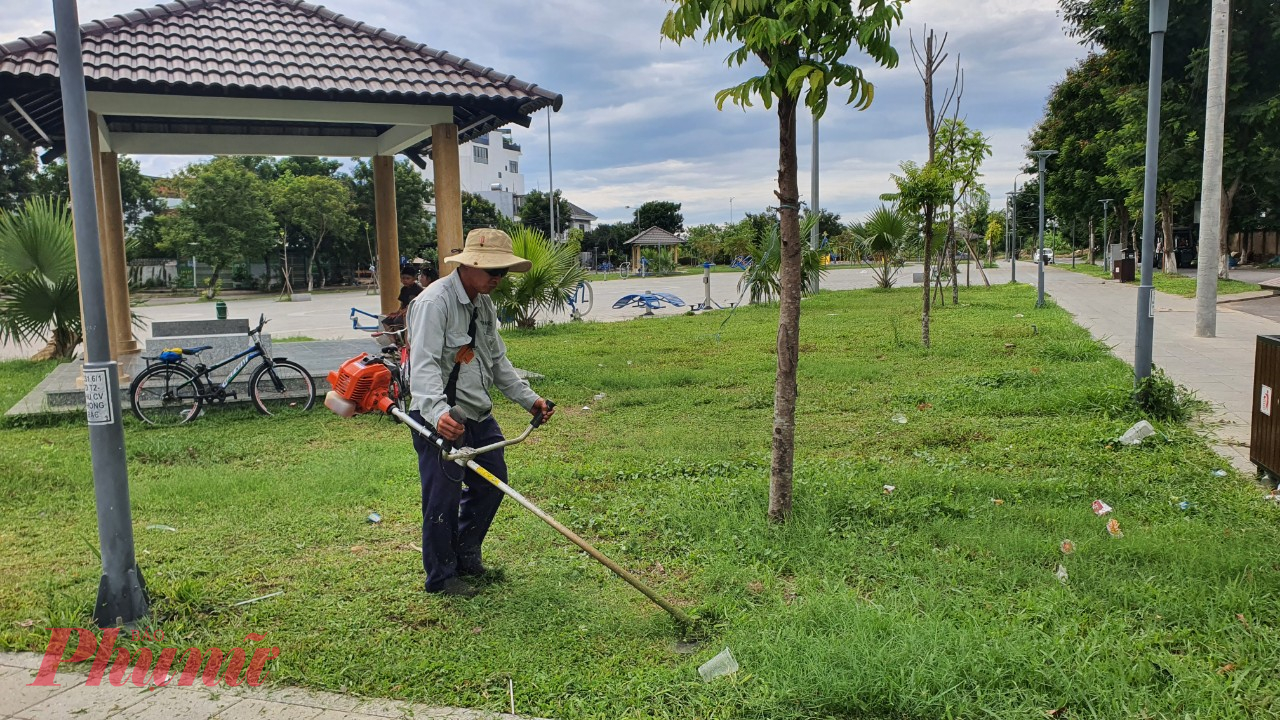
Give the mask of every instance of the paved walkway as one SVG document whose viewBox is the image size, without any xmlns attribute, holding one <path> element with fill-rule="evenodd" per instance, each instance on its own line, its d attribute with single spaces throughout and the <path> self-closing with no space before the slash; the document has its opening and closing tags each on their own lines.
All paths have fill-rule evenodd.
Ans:
<svg viewBox="0 0 1280 720">
<path fill-rule="evenodd" d="M 468 720 L 519 720 L 517 715 L 432 706 L 311 691 L 291 687 L 230 688 L 223 686 L 208 689 L 198 682 L 188 687 L 169 686 L 155 689 L 138 688 L 127 680 L 123 687 L 115 687 L 105 680 L 98 686 L 85 686 L 86 675 L 59 671 L 55 677 L 60 687 L 30 686 L 40 662 L 40 656 L 33 653 L 0 653 L 0 718 L 18 720 L 63 720 L 70 717 L 85 720 L 168 720 L 178 718 L 186 720 L 385 720 L 389 718 Z"/>
<path fill-rule="evenodd" d="M 1280 322 L 1243 311 L 1251 303 L 1266 303 L 1270 293 L 1219 296 L 1216 338 L 1199 338 L 1194 333 L 1196 300 L 1157 292 L 1153 353 L 1154 363 L 1178 383 L 1191 389 L 1213 406 L 1207 424 L 1216 436 L 1215 449 L 1243 472 L 1252 473 L 1257 469 L 1248 461 L 1253 397 L 1253 367 L 1257 335 L 1280 334 Z M 1094 337 L 1114 347 L 1114 354 L 1132 365 L 1135 353 L 1137 310 L 1137 283 L 1123 284 L 1049 266 L 1046 270 L 1046 293 Z M 1018 281 L 1034 285 L 1036 281 L 1035 264 L 1018 263 Z M 1010 275 L 1002 262 L 1002 269 L 991 271 L 993 281 L 1006 282 Z M 1250 275 L 1249 281 L 1260 281 L 1259 271 Z"/>
</svg>

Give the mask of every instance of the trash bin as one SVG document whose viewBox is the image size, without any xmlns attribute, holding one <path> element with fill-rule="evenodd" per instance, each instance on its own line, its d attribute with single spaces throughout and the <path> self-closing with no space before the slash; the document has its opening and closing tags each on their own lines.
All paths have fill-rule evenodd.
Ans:
<svg viewBox="0 0 1280 720">
<path fill-rule="evenodd" d="M 218 301 L 215 305 L 216 315 L 216 319 L 221 320 L 227 320 L 227 308 L 226 303 L 222 301 Z"/>
<path fill-rule="evenodd" d="M 1120 282 L 1133 282 L 1135 278 L 1135 261 L 1132 257 L 1113 260 L 1112 269 L 1112 278 Z"/>
<path fill-rule="evenodd" d="M 1280 336 L 1260 336 L 1256 340 L 1252 420 L 1249 459 L 1261 470 L 1280 477 L 1280 414 L 1273 413 L 1273 393 L 1280 385 Z"/>
</svg>

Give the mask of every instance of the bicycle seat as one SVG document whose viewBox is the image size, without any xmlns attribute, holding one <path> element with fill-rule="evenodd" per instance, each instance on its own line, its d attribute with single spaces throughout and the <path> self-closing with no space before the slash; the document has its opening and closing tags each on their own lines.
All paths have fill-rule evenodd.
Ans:
<svg viewBox="0 0 1280 720">
<path fill-rule="evenodd" d="M 183 348 L 182 351 L 184 354 L 191 355 L 196 355 L 205 350 L 211 349 L 214 346 L 201 346 L 190 348 Z"/>
</svg>

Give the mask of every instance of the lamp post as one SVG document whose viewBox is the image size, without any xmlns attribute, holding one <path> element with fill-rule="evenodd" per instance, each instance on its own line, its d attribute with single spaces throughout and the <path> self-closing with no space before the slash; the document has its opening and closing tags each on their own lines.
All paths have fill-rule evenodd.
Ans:
<svg viewBox="0 0 1280 720">
<path fill-rule="evenodd" d="M 1100 201 L 1104 207 L 1103 228 L 1103 249 L 1102 256 L 1104 268 L 1109 267 L 1110 263 L 1108 259 L 1109 253 L 1108 213 L 1110 204 L 1114 202 L 1114 199 L 1104 199 Z"/>
<path fill-rule="evenodd" d="M 76 0 L 52 0 L 71 196 L 77 261 L 86 357 L 83 367 L 85 406 L 98 532 L 101 573 L 92 617 L 100 628 L 116 627 L 120 623 L 131 626 L 149 615 L 149 601 L 136 559 L 122 418 L 119 367 L 111 355 L 106 310 L 96 206 L 81 33 Z"/>
<path fill-rule="evenodd" d="M 1010 203 L 1011 233 L 1011 251 L 1010 255 L 1011 267 L 1011 283 L 1016 283 L 1016 260 L 1018 252 L 1017 243 L 1017 204 L 1016 181 L 1015 179 L 1015 191 L 1008 194 Z"/>
<path fill-rule="evenodd" d="M 1141 282 L 1138 293 L 1137 322 L 1134 369 L 1136 386 L 1151 374 L 1155 309 L 1154 305 L 1153 274 L 1154 238 L 1160 131 L 1162 69 L 1165 37 L 1168 24 L 1169 0 L 1150 0 L 1149 30 L 1151 37 L 1143 207 L 1143 225 Z"/>
<path fill-rule="evenodd" d="M 1054 150 L 1037 150 L 1029 153 L 1038 159 L 1039 195 L 1038 241 L 1037 259 L 1038 273 L 1038 287 L 1036 307 L 1040 308 L 1044 307 L 1044 246 L 1045 212 L 1044 201 L 1046 162 L 1047 158 L 1058 153 Z"/>
<path fill-rule="evenodd" d="M 731 226 L 733 223 L 733 204 L 734 198 L 732 195 L 729 199 L 729 222 Z"/>
</svg>

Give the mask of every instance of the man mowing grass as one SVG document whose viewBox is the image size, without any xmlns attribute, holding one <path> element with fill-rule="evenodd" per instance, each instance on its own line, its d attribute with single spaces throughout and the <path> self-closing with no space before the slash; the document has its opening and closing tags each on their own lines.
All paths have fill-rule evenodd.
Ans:
<svg viewBox="0 0 1280 720">
<path fill-rule="evenodd" d="M 491 414 L 490 386 L 496 386 L 507 398 L 546 421 L 554 409 L 521 379 L 506 356 L 506 347 L 499 334 L 495 305 L 488 296 L 508 273 L 529 271 L 532 262 L 514 255 L 510 236 L 497 229 L 476 229 L 467 236 L 463 252 L 442 261 L 458 265 L 457 271 L 426 288 L 409 306 L 411 414 L 415 420 L 431 422 L 440 434 L 456 445 L 479 447 L 503 441 L 501 429 Z M 423 560 L 427 592 L 471 598 L 478 591 L 461 577 L 478 577 L 485 573 L 480 549 L 504 494 L 471 471 L 443 459 L 438 448 L 416 432 L 412 438 L 419 458 L 423 521 Z M 505 483 L 509 479 L 502 449 L 477 456 L 478 463 Z"/>
</svg>

